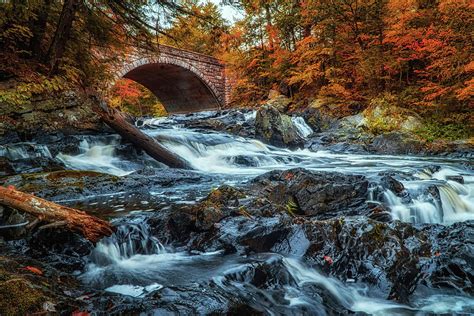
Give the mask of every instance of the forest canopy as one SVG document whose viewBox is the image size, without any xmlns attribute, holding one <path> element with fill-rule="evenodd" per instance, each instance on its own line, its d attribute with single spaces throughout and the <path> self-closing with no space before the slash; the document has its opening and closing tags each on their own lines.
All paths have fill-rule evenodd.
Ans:
<svg viewBox="0 0 474 316">
<path fill-rule="evenodd" d="M 0 101 L 10 104 L 21 104 L 36 94 L 49 93 L 80 87 L 102 87 L 113 74 L 113 65 L 132 49 L 156 49 L 158 42 L 218 57 L 225 62 L 234 83 L 234 105 L 256 106 L 267 97 L 269 90 L 273 89 L 292 98 L 299 107 L 316 101 L 347 107 L 365 108 L 375 99 L 386 99 L 398 106 L 414 108 L 419 112 L 431 108 L 462 112 L 472 109 L 472 97 L 474 93 L 473 62 L 474 4 L 468 0 L 307 0 L 303 1 L 257 0 L 223 1 L 241 10 L 243 18 L 232 23 L 225 21 L 217 4 L 196 0 L 176 1 L 156 0 L 150 1 L 21 0 L 3 3 L 0 15 L 0 81 L 4 88 L 0 94 Z"/>
</svg>

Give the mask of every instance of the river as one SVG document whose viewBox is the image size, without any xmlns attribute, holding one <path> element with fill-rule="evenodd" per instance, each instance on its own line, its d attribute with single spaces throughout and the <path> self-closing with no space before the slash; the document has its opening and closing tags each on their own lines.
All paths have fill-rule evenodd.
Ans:
<svg viewBox="0 0 474 316">
<path fill-rule="evenodd" d="M 245 254 L 237 252 L 229 253 L 222 249 L 204 251 L 193 249 L 190 244 L 184 245 L 159 239 L 145 219 L 158 209 L 169 209 L 179 205 L 190 205 L 205 197 L 211 190 L 225 184 L 244 187 L 252 179 L 269 171 L 302 168 L 313 171 L 336 172 L 367 177 L 371 183 L 366 200 L 387 206 L 394 220 L 419 225 L 449 226 L 474 220 L 474 171 L 466 160 L 448 158 L 335 153 L 322 148 L 316 151 L 307 149 L 291 150 L 272 146 L 255 139 L 241 137 L 221 132 L 186 127 L 183 123 L 189 118 L 184 115 L 175 115 L 168 118 L 144 119 L 136 124 L 146 133 L 152 136 L 171 151 L 185 158 L 199 174 L 207 177 L 208 181 L 174 185 L 170 187 L 148 187 L 153 203 L 145 199 L 128 204 L 126 192 L 90 197 L 84 200 L 68 202 L 96 211 L 104 204 L 113 211 L 112 220 L 119 229 L 114 236 L 101 240 L 92 252 L 83 271 L 78 271 L 78 279 L 91 288 L 136 299 L 145 299 L 159 294 L 162 302 L 148 312 L 158 315 L 192 310 L 194 314 L 219 311 L 219 305 L 228 305 L 235 300 L 246 302 L 254 310 L 270 315 L 324 315 L 350 311 L 378 315 L 413 315 L 474 312 L 474 298 L 465 292 L 428 287 L 418 288 L 407 302 L 388 300 L 385 293 L 372 284 L 354 279 L 331 276 L 305 257 L 309 244 L 304 232 L 295 230 L 291 251 L 275 251 Z M 124 177 L 144 168 L 166 168 L 142 154 L 139 159 L 119 153 L 122 144 L 118 135 L 95 136 L 82 136 L 77 154 L 60 153 L 55 157 L 69 169 L 98 171 Z M 383 194 L 375 194 L 381 174 L 396 174 L 410 198 L 405 198 L 386 188 L 381 189 Z M 235 220 L 224 220 L 218 225 L 219 234 L 223 236 L 241 234 Z M 21 144 L 3 149 L 3 155 L 14 158 L 27 155 Z M 301 137 L 309 137 L 312 131 L 301 118 L 293 118 Z M 272 217 L 259 219 L 252 224 L 270 227 L 278 220 Z M 258 271 L 266 271 L 268 265 L 271 269 L 262 285 L 255 281 Z M 35 144 L 39 156 L 52 155 L 40 144 Z M 196 113 L 192 118 L 205 118 L 216 114 L 211 112 Z M 252 121 L 255 117 L 255 112 L 246 112 L 242 121 Z M 435 186 L 439 193 L 438 199 L 427 191 L 430 186 Z"/>
</svg>

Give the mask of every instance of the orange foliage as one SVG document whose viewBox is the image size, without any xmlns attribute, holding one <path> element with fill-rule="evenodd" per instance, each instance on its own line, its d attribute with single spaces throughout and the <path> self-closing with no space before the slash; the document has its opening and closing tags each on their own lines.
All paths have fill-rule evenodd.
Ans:
<svg viewBox="0 0 474 316">
<path fill-rule="evenodd" d="M 409 105 L 462 103 L 472 101 L 474 80 L 471 75 L 474 71 L 472 32 L 474 2 L 467 0 L 447 0 L 431 1 L 409 0 L 363 0 L 329 1 L 320 0 L 282 1 L 247 0 L 242 2 L 247 16 L 235 25 L 227 40 L 226 51 L 226 60 L 239 77 L 240 101 L 245 102 L 246 97 L 266 98 L 266 91 L 275 86 L 286 87 L 285 94 L 305 98 L 309 96 L 335 98 L 341 101 L 367 100 L 386 92 L 394 94 L 410 94 Z M 244 89 L 256 89 L 259 93 L 246 93 Z"/>
</svg>

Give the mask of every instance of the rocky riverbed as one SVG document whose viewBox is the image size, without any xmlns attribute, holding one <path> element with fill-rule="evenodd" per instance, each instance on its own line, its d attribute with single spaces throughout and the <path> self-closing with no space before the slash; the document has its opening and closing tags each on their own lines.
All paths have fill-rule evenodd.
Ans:
<svg viewBox="0 0 474 316">
<path fill-rule="evenodd" d="M 309 119 L 316 116 L 286 116 L 273 104 L 259 111 L 239 110 L 179 115 L 158 119 L 144 118 L 135 122 L 141 129 L 184 158 L 195 168 L 191 171 L 173 170 L 157 163 L 110 131 L 98 133 L 51 133 L 26 139 L 13 135 L 4 138 L 0 146 L 0 185 L 13 185 L 20 190 L 86 211 L 112 221 L 117 233 L 93 245 L 78 235 L 57 229 L 27 230 L 23 224 L 33 220 L 13 210 L 2 208 L 0 215 L 0 315 L 58 311 L 64 314 L 81 311 L 100 315 L 121 314 L 262 314 L 307 315 L 357 314 L 396 315 L 474 313 L 473 283 L 474 277 L 474 171 L 472 165 L 473 150 L 466 146 L 444 148 L 443 156 L 426 156 L 433 153 L 420 144 L 412 148 L 392 135 L 383 139 L 365 134 L 354 118 L 330 123 Z"/>
</svg>

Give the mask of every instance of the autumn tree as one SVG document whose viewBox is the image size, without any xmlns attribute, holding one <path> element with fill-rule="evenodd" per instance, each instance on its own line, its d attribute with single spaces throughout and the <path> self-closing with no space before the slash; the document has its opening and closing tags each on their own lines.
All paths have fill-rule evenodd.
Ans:
<svg viewBox="0 0 474 316">
<path fill-rule="evenodd" d="M 186 13 L 179 15 L 170 22 L 170 27 L 166 28 L 166 32 L 167 36 L 161 38 L 161 43 L 166 44 L 212 56 L 218 56 L 221 51 L 221 36 L 226 32 L 228 27 L 225 21 L 222 17 L 216 5 L 210 2 L 202 3 L 196 0 L 185 0 L 181 4 Z"/>
<path fill-rule="evenodd" d="M 237 4 L 245 13 L 244 18 L 234 26 L 228 38 L 228 62 L 240 76 L 238 81 L 239 95 L 263 99 L 270 88 L 285 86 L 288 95 L 294 95 L 297 99 L 320 98 L 339 104 L 346 104 L 353 101 L 368 104 L 372 98 L 388 93 L 398 95 L 398 105 L 415 107 L 421 105 L 449 104 L 468 105 L 473 93 L 472 66 L 473 47 L 472 42 L 474 8 L 471 1 L 463 0 L 459 1 L 449 0 L 434 1 L 428 0 L 327 0 L 285 1 L 243 0 Z M 250 89 L 259 93 L 245 93 Z"/>
</svg>

